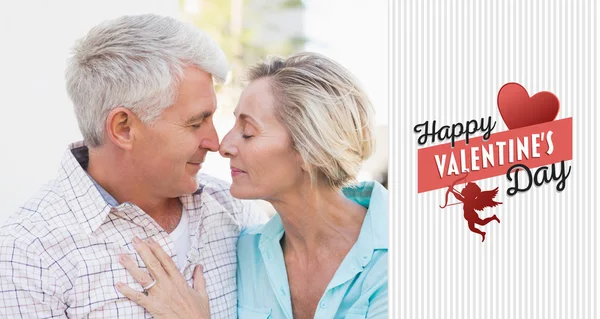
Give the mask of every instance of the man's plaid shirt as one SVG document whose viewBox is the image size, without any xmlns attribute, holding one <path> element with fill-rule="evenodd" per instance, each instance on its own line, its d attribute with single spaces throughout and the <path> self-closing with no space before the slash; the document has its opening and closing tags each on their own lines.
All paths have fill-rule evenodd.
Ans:
<svg viewBox="0 0 600 319">
<path fill-rule="evenodd" d="M 108 204 L 86 171 L 88 158 L 87 147 L 80 142 L 72 145 L 63 158 L 58 176 L 27 203 L 0 228 L 0 318 L 151 318 L 150 314 L 118 292 L 114 286 L 119 280 L 141 291 L 140 286 L 118 262 L 120 252 L 128 252 L 143 269 L 145 265 L 133 248 L 130 240 L 136 235 L 143 239 L 152 237 L 174 258 L 176 250 L 170 236 L 151 218 L 135 205 L 126 202 L 115 207 Z M 252 209 L 248 203 L 233 198 L 229 192 L 229 184 L 200 173 L 198 190 L 193 194 L 179 198 L 189 213 L 189 227 L 192 244 L 182 273 L 191 285 L 193 269 L 198 263 L 203 265 L 213 318 L 235 318 L 237 309 L 236 282 L 236 246 L 239 233 L 244 227 L 266 221 L 266 215 Z"/>
</svg>

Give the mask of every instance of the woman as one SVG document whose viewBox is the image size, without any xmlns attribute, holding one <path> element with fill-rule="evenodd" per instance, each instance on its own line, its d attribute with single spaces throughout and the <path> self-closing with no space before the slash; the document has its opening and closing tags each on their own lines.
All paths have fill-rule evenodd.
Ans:
<svg viewBox="0 0 600 319">
<path fill-rule="evenodd" d="M 377 182 L 371 182 L 349 185 L 355 178 L 363 161 L 370 156 L 374 147 L 372 124 L 373 111 L 369 99 L 349 72 L 334 61 L 315 53 L 301 53 L 284 60 L 277 58 L 254 66 L 249 73 L 250 82 L 243 92 L 235 112 L 236 124 L 221 142 L 220 154 L 230 159 L 232 176 L 231 195 L 243 199 L 262 199 L 270 202 L 278 212 L 268 223 L 242 232 L 238 242 L 238 318 L 387 318 L 387 190 Z M 195 272 L 194 289 L 189 287 L 168 255 L 154 242 L 144 243 L 137 240 L 135 246 L 158 284 L 148 288 L 148 296 L 141 294 L 124 285 L 116 286 L 123 294 L 143 306 L 157 318 L 209 318 L 207 297 L 201 269 Z M 135 265 L 124 263 L 125 267 L 144 285 L 148 276 Z"/>
</svg>

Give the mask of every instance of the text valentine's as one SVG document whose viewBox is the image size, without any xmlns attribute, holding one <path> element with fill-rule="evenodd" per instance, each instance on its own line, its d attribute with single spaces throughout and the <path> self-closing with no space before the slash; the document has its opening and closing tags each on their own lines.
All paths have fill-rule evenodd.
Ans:
<svg viewBox="0 0 600 319">
<path fill-rule="evenodd" d="M 505 174 L 511 185 L 506 191 L 509 196 L 529 190 L 533 185 L 538 186 L 555 181 L 557 191 L 563 191 L 572 168 L 564 163 L 572 159 L 572 117 L 509 130 L 491 134 L 497 123 L 490 117 L 479 120 L 470 120 L 464 123 L 457 123 L 450 125 L 440 125 L 435 121 L 426 121 L 415 126 L 413 130 L 419 135 L 417 141 L 419 145 L 449 140 L 449 143 L 418 149 L 418 193 L 424 192 L 446 187 L 459 176 L 469 171 L 469 181 L 475 181 Z M 482 136 L 473 137 L 476 133 Z"/>
</svg>

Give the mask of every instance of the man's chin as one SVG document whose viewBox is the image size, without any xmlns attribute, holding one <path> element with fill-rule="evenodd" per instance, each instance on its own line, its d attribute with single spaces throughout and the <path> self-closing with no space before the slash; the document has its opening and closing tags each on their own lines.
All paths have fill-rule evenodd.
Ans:
<svg viewBox="0 0 600 319">
<path fill-rule="evenodd" d="M 199 186 L 199 182 L 198 181 L 197 176 L 194 176 L 193 179 L 190 184 L 190 190 L 189 188 L 190 193 L 192 193 L 196 192 Z"/>
<path fill-rule="evenodd" d="M 180 185 L 179 190 L 182 194 L 178 196 L 185 195 L 189 195 L 194 193 L 198 190 L 199 184 L 197 180 L 196 176 L 193 176 L 186 180 L 184 185 Z"/>
</svg>

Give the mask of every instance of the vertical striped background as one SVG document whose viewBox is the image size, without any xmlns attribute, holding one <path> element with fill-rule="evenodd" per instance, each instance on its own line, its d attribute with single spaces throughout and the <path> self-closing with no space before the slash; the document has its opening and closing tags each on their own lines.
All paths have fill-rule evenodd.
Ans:
<svg viewBox="0 0 600 319">
<path fill-rule="evenodd" d="M 390 270 L 390 318 L 600 318 L 598 288 L 598 216 L 600 209 L 598 142 L 600 118 L 598 94 L 599 12 L 597 1 L 445 1 L 389 0 L 390 124 L 390 190 L 393 195 L 390 204 L 390 240 L 392 244 Z M 522 84 L 530 94 L 545 90 L 553 92 L 560 99 L 561 107 L 558 118 L 573 117 L 573 160 L 566 163 L 573 168 L 563 192 L 556 192 L 556 181 L 509 198 L 505 190 L 513 185 L 503 176 L 478 182 L 482 189 L 500 187 L 499 200 L 505 203 L 483 213 L 482 218 L 497 213 L 502 224 L 491 223 L 481 227 L 487 234 L 485 243 L 480 243 L 480 236 L 470 232 L 459 205 L 442 210 L 437 206 L 444 202 L 445 189 L 417 195 L 417 135 L 412 132 L 414 126 L 427 120 L 450 124 L 490 116 L 497 121 L 495 132 L 506 130 L 496 106 L 497 94 L 502 85 L 513 81 Z"/>
</svg>

